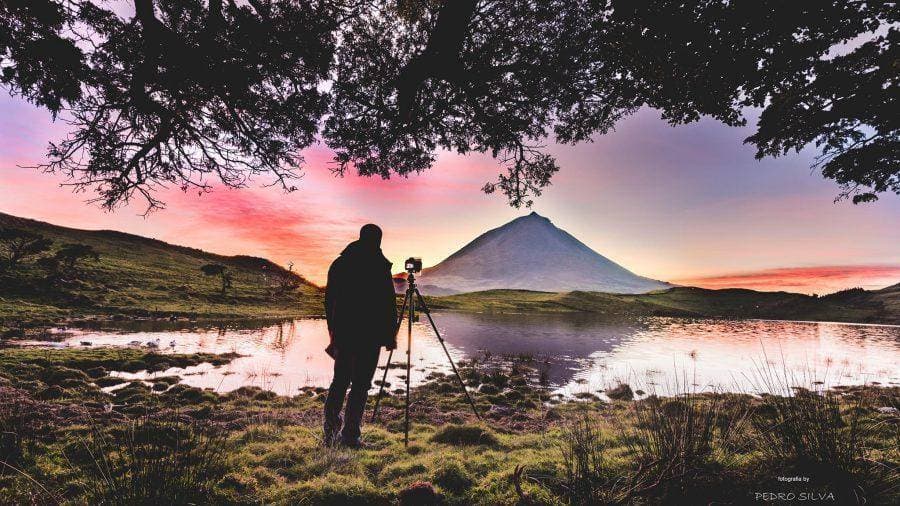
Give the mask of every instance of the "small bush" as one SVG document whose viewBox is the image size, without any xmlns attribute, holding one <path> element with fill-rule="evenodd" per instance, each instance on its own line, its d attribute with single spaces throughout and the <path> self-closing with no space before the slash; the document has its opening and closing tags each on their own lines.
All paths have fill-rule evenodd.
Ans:
<svg viewBox="0 0 900 506">
<path fill-rule="evenodd" d="M 452 445 L 474 445 L 495 446 L 499 445 L 499 441 L 494 434 L 479 426 L 473 425 L 448 425 L 438 430 L 430 439 L 430 441 Z"/>
<path fill-rule="evenodd" d="M 30 399 L 24 391 L 6 387 L 0 387 L 0 463 L 5 464 L 0 466 L 0 478 L 12 470 L 7 466 L 18 466 L 27 447 L 37 436 L 40 408 L 34 400 Z"/>
</svg>

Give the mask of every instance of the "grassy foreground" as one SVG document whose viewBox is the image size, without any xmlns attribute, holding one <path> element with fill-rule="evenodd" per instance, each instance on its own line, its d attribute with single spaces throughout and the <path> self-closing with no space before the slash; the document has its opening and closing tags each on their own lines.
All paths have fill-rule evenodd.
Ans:
<svg viewBox="0 0 900 506">
<path fill-rule="evenodd" d="M 588 312 L 612 318 L 650 316 L 750 318 L 900 324 L 900 283 L 877 291 L 852 289 L 820 297 L 784 292 L 761 292 L 743 289 L 712 290 L 692 287 L 676 287 L 667 290 L 638 295 L 583 292 L 554 293 L 519 290 L 495 290 L 430 298 L 432 308 L 478 312 L 535 313 Z"/>
<path fill-rule="evenodd" d="M 8 504 L 595 504 L 737 504 L 759 502 L 762 493 L 811 494 L 833 504 L 896 504 L 900 433 L 897 411 L 899 389 L 849 388 L 822 393 L 801 390 L 792 396 L 700 395 L 632 401 L 625 386 L 607 394 L 620 400 L 605 402 L 587 395 L 579 402 L 563 402 L 539 386 L 541 364 L 528 357 L 492 362 L 467 362 L 461 369 L 486 420 L 480 422 L 469 412 L 454 378 L 436 374 L 414 392 L 413 423 L 409 448 L 402 444 L 402 404 L 398 396 L 388 398 L 380 422 L 364 427 L 364 450 L 326 449 L 319 443 L 323 389 L 307 388 L 288 398 L 252 387 L 222 395 L 181 385 L 174 376 L 124 384 L 110 370 L 163 370 L 209 360 L 225 362 L 228 356 L 158 355 L 137 350 L 43 350 L 12 348 L 0 350 L 0 502 Z M 781 476 L 807 477 L 808 483 L 779 482 Z M 100 385 L 122 387 L 105 394 Z"/>
<path fill-rule="evenodd" d="M 246 256 L 222 256 L 191 248 L 172 245 L 156 240 L 119 232 L 76 230 L 0 213 L 0 226 L 33 232 L 53 241 L 53 247 L 40 257 L 49 257 L 64 244 L 76 243 L 91 246 L 100 258 L 80 261 L 76 272 L 63 283 L 48 282 L 48 272 L 40 263 L 40 258 L 25 260 L 13 270 L 0 270 L 0 331 L 46 325 L 71 318 L 126 316 L 155 317 L 180 316 L 202 318 L 268 318 L 322 314 L 322 290 L 298 276 L 265 259 Z M 220 277 L 204 275 L 200 268 L 208 263 L 224 265 L 231 278 L 231 286 L 222 294 Z M 275 282 L 289 278 L 293 284 L 288 290 Z"/>
</svg>

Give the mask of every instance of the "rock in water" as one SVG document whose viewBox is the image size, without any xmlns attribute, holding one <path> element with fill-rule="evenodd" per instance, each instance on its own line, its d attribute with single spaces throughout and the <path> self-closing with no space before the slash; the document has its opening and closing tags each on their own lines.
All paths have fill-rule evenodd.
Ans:
<svg viewBox="0 0 900 506">
<path fill-rule="evenodd" d="M 428 285 L 458 292 L 468 292 L 492 289 L 521 289 L 552 292 L 593 291 L 616 293 L 644 293 L 655 290 L 671 288 L 670 284 L 637 275 L 596 252 L 573 236 L 552 224 L 548 219 L 533 212 L 483 234 L 434 267 L 424 270 L 421 276 L 421 285 Z"/>
</svg>

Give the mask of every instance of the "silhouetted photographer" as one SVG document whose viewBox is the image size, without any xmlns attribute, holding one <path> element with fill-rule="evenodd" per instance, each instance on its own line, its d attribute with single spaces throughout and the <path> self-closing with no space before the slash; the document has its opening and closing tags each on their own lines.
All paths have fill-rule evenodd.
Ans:
<svg viewBox="0 0 900 506">
<path fill-rule="evenodd" d="M 359 240 L 350 243 L 329 268 L 325 299 L 326 318 L 331 341 L 326 351 L 335 361 L 333 378 L 324 408 L 324 432 L 326 445 L 333 445 L 339 442 L 350 447 L 360 447 L 360 427 L 367 398 L 382 346 L 392 350 L 396 347 L 397 312 L 394 288 L 390 269 L 392 264 L 385 258 L 381 250 L 382 231 L 377 225 L 367 224 L 361 228 Z M 341 412 L 349 386 L 350 390 L 343 418 Z"/>
</svg>

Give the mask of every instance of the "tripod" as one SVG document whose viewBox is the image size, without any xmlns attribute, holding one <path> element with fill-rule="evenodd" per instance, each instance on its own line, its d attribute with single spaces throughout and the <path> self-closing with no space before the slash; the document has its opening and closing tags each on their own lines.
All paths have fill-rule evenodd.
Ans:
<svg viewBox="0 0 900 506">
<path fill-rule="evenodd" d="M 399 333 L 405 313 L 407 318 L 407 351 L 405 403 L 404 434 L 404 444 L 408 446 L 409 434 L 410 379 L 411 367 L 412 327 L 416 312 L 417 302 L 422 311 L 427 317 L 434 332 L 445 353 L 453 371 L 476 417 L 481 421 L 481 417 L 451 357 L 443 339 L 439 332 L 423 297 L 415 284 L 414 270 L 408 270 L 407 281 L 408 285 L 397 325 L 397 333 Z M 394 350 L 390 350 L 372 416 L 372 423 L 377 419 L 378 410 L 384 391 L 386 378 L 391 364 L 391 360 Z"/>
</svg>

